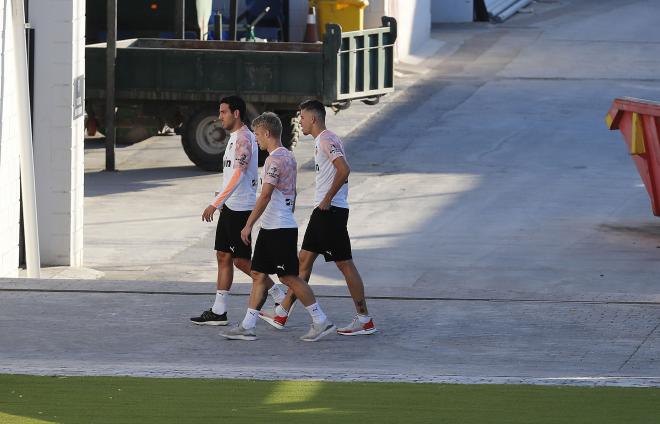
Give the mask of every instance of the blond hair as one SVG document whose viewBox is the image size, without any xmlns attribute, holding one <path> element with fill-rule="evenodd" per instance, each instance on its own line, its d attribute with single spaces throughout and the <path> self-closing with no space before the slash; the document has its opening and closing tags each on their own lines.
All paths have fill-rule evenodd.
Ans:
<svg viewBox="0 0 660 424">
<path fill-rule="evenodd" d="M 278 139 L 281 137 L 283 127 L 280 119 L 275 113 L 271 112 L 264 112 L 252 121 L 252 126 L 254 130 L 258 127 L 262 127 L 266 130 L 270 132 L 271 137 Z"/>
</svg>

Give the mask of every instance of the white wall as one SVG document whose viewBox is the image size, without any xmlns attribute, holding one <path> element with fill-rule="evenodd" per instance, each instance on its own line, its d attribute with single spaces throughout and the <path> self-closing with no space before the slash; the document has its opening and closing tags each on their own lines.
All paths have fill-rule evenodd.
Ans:
<svg viewBox="0 0 660 424">
<path fill-rule="evenodd" d="M 369 0 L 369 4 L 366 8 L 364 14 L 364 28 L 373 28 L 381 26 L 381 17 L 385 15 L 396 18 L 398 25 L 398 36 L 395 50 L 397 59 L 403 60 L 427 47 L 430 40 L 431 24 L 431 0 Z M 306 23 L 308 2 L 300 0 L 290 1 L 290 35 L 291 41 L 301 41 L 303 37 Z"/>
<path fill-rule="evenodd" d="M 448 23 L 473 22 L 474 0 L 431 0 L 431 15 L 433 23 Z"/>
<path fill-rule="evenodd" d="M 381 22 L 380 18 L 384 15 L 391 16 L 397 19 L 398 29 L 398 35 L 395 50 L 397 59 L 405 61 L 410 56 L 420 51 L 426 47 L 430 40 L 431 24 L 431 0 L 371 0 L 365 11 L 365 28 L 369 28 L 380 26 Z"/>
<path fill-rule="evenodd" d="M 30 22 L 35 29 L 34 122 L 33 135 L 41 257 L 42 265 L 59 265 L 82 266 L 83 254 L 83 228 L 84 174 L 83 157 L 84 151 L 83 116 L 73 120 L 73 80 L 84 73 L 85 0 L 30 0 Z"/>
<path fill-rule="evenodd" d="M 19 247 L 19 201 L 20 197 L 19 174 L 19 142 L 16 123 L 18 119 L 16 89 L 17 84 L 16 80 L 14 54 L 14 39 L 12 32 L 13 26 L 10 0 L 0 0 L 0 277 L 16 277 L 18 273 Z"/>
</svg>

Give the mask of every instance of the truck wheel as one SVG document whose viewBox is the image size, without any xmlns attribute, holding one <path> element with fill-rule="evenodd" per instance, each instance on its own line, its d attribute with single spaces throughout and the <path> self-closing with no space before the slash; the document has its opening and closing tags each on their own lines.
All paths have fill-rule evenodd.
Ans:
<svg viewBox="0 0 660 424">
<path fill-rule="evenodd" d="M 283 128 L 281 140 L 284 147 L 290 150 L 294 149 L 302 134 L 302 130 L 300 122 L 300 111 L 286 111 L 278 113 L 282 122 Z"/>
<path fill-rule="evenodd" d="M 229 134 L 222 126 L 218 118 L 218 109 L 209 107 L 196 112 L 187 122 L 181 133 L 181 138 L 183 149 L 190 160 L 201 169 L 218 172 L 222 171 L 222 157 L 227 146 Z"/>
</svg>

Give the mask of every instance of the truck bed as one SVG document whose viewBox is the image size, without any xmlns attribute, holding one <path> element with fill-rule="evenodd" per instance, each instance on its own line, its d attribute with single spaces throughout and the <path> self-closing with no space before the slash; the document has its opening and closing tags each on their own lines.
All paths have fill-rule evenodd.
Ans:
<svg viewBox="0 0 660 424">
<path fill-rule="evenodd" d="M 328 105 L 355 99 L 381 96 L 393 90 L 393 46 L 396 39 L 396 20 L 384 17 L 382 28 L 343 33 L 338 25 L 328 25 L 324 43 L 275 43 L 154 39 L 140 39 L 122 40 L 117 43 L 116 101 L 165 101 L 212 102 L 227 94 L 240 94 L 246 101 L 273 104 L 296 104 L 303 98 L 318 98 Z M 105 80 L 105 43 L 86 46 L 87 100 L 99 100 L 104 98 Z"/>
</svg>

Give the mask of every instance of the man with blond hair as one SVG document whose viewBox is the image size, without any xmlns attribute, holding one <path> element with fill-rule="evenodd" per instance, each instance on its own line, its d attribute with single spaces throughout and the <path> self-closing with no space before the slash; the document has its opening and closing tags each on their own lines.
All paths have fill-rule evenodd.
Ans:
<svg viewBox="0 0 660 424">
<path fill-rule="evenodd" d="M 293 153 L 283 147 L 281 141 L 282 123 L 275 113 L 266 112 L 253 120 L 253 126 L 259 147 L 268 151 L 269 155 L 264 166 L 261 193 L 241 233 L 244 244 L 249 245 L 253 226 L 261 216 L 261 227 L 255 245 L 252 261 L 252 272 L 253 284 L 245 317 L 242 322 L 222 335 L 227 339 L 256 340 L 256 325 L 260 308 L 264 301 L 264 293 L 268 286 L 267 278 L 269 274 L 277 274 L 280 281 L 289 287 L 289 291 L 295 294 L 309 313 L 313 321 L 310 330 L 300 338 L 304 341 L 316 341 L 329 334 L 335 332 L 336 328 L 322 310 L 307 282 L 298 277 L 299 267 L 297 248 L 298 227 L 293 215 L 295 209 L 297 166 Z"/>
<path fill-rule="evenodd" d="M 315 148 L 314 153 L 316 176 L 316 187 L 314 201 L 315 207 L 308 223 L 299 257 L 301 278 L 309 282 L 314 262 L 321 253 L 327 262 L 333 261 L 344 277 L 355 306 L 357 314 L 349 325 L 337 330 L 337 334 L 349 336 L 374 334 L 376 330 L 373 320 L 370 316 L 366 304 L 363 281 L 352 259 L 351 245 L 347 227 L 349 211 L 348 196 L 348 178 L 350 171 L 343 145 L 339 137 L 333 132 L 327 129 L 325 123 L 325 106 L 317 100 L 307 100 L 300 105 L 302 130 L 305 135 L 311 134 L 315 139 Z M 259 317 L 278 329 L 282 329 L 286 323 L 290 311 L 296 296 L 289 289 L 286 300 L 272 309 L 263 311 Z"/>
</svg>

